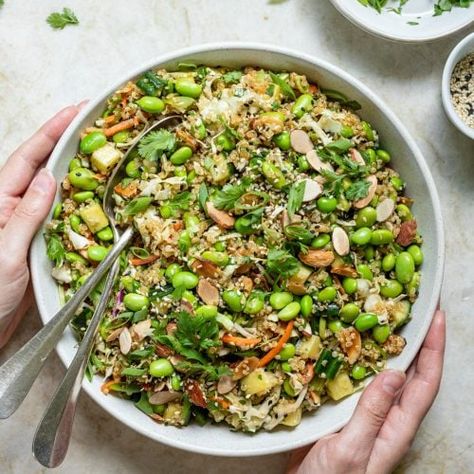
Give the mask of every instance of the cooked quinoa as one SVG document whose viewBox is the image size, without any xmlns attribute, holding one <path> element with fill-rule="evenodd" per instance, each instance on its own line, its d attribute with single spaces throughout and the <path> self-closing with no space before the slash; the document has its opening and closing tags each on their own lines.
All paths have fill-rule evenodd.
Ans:
<svg viewBox="0 0 474 474">
<path fill-rule="evenodd" d="M 93 126 L 83 131 L 77 153 L 62 184 L 62 202 L 56 206 L 47 234 L 48 255 L 54 263 L 53 274 L 65 299 L 69 299 L 111 247 L 113 238 L 101 201 L 109 175 L 138 135 L 166 115 L 179 114 L 177 126 L 145 133 L 129 157 L 125 178 L 115 187 L 116 219 L 122 229 L 132 224 L 136 230 L 132 243 L 121 257 L 121 268 L 89 362 L 89 373 L 104 376 L 103 393 L 130 399 L 138 408 L 158 422 L 182 427 L 188 423 L 225 422 L 233 429 L 251 432 L 298 425 L 304 412 L 314 411 L 328 400 L 339 400 L 355 392 L 367 377 L 383 369 L 388 356 L 401 353 L 406 341 L 396 332 L 409 320 L 411 307 L 417 296 L 422 258 L 421 241 L 411 209 L 412 200 L 404 195 L 404 181 L 390 165 L 391 155 L 380 147 L 377 131 L 354 112 L 359 106 L 337 91 L 326 91 L 297 73 L 281 73 L 252 68 L 234 70 L 189 66 L 183 71 L 151 70 L 113 94 Z M 80 339 L 102 292 L 100 284 L 85 302 L 72 324 Z"/>
</svg>

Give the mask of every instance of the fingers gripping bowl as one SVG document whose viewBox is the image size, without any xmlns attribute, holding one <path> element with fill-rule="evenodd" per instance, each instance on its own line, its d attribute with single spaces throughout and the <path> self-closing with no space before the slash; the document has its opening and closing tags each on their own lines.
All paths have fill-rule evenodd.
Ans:
<svg viewBox="0 0 474 474">
<path fill-rule="evenodd" d="M 228 67 L 230 71 L 239 70 L 249 65 L 255 65 L 271 71 L 294 71 L 298 75 L 272 77 L 270 74 L 262 73 L 264 88 L 262 94 L 267 92 L 270 85 L 274 89 L 268 92 L 275 93 L 275 90 L 284 90 L 287 88 L 284 86 L 289 83 L 292 86 L 293 94 L 304 96 L 305 93 L 313 94 L 316 97 L 318 93 L 314 87 L 309 88 L 300 75 L 305 75 L 310 82 L 326 89 L 339 90 L 362 105 L 361 114 L 367 123 L 371 123 L 379 133 L 381 142 L 392 155 L 393 169 L 397 170 L 407 182 L 407 195 L 414 199 L 413 212 L 417 217 L 420 233 L 424 240 L 423 249 L 425 256 L 419 296 L 412 309 L 412 322 L 402 329 L 401 334 L 408 342 L 403 352 L 397 357 L 389 361 L 389 366 L 404 369 L 407 367 L 415 355 L 427 330 L 438 297 L 443 263 L 443 235 L 442 236 L 441 216 L 439 211 L 439 205 L 429 173 L 424 162 L 410 138 L 394 116 L 386 108 L 373 94 L 346 74 L 324 63 L 295 53 L 280 51 L 271 47 L 235 46 L 213 47 L 211 46 L 189 50 L 157 61 L 153 64 L 139 71 L 130 78 L 140 78 L 144 72 L 150 69 L 166 69 L 167 71 L 177 71 L 179 63 L 205 64 L 211 67 L 220 65 Z M 303 393 L 297 383 L 302 381 L 295 376 L 295 373 L 302 374 L 307 366 L 319 372 L 321 368 L 316 369 L 322 347 L 328 344 L 324 342 L 324 337 L 327 335 L 329 340 L 333 340 L 335 345 L 339 345 L 337 336 L 333 336 L 330 330 L 324 331 L 324 328 L 312 326 L 301 317 L 301 313 L 306 313 L 307 310 L 302 308 L 309 303 L 303 303 L 302 295 L 292 295 L 293 301 L 288 303 L 293 306 L 284 308 L 288 314 L 279 308 L 281 302 L 275 300 L 283 296 L 273 296 L 273 308 L 269 296 L 273 288 L 260 288 L 257 286 L 253 289 L 252 298 L 247 294 L 247 303 L 254 301 L 243 314 L 238 313 L 237 316 L 228 309 L 233 304 L 230 299 L 225 303 L 222 300 L 219 304 L 219 313 L 223 312 L 225 317 L 217 319 L 219 325 L 216 328 L 219 342 L 217 350 L 223 350 L 219 365 L 229 357 L 229 352 L 246 351 L 250 353 L 244 354 L 248 358 L 256 357 L 261 362 L 266 354 L 270 353 L 273 345 L 284 337 L 290 324 L 293 326 L 291 329 L 294 331 L 287 335 L 301 353 L 301 343 L 307 340 L 316 341 L 321 346 L 311 348 L 316 350 L 318 356 L 308 357 L 302 362 L 301 368 L 284 366 L 284 357 L 268 360 L 268 357 L 257 370 L 259 375 L 256 381 L 247 380 L 246 395 L 251 395 L 249 385 L 252 387 L 262 381 L 262 375 L 268 382 L 267 374 L 271 374 L 271 381 L 280 389 L 281 396 L 287 404 L 288 400 L 295 401 Z M 255 438 L 241 433 L 232 432 L 224 425 L 207 425 L 204 429 L 195 424 L 180 429 L 173 426 L 165 426 L 157 423 L 139 411 L 130 402 L 110 395 L 106 397 L 101 393 L 102 377 L 95 377 L 91 383 L 84 381 L 84 387 L 93 398 L 110 412 L 134 429 L 152 438 L 181 448 L 220 455 L 251 455 L 282 451 L 303 445 L 339 428 L 346 422 L 357 400 L 357 393 L 332 406 L 328 404 L 313 414 L 306 415 L 298 426 L 289 431 L 286 429 L 278 429 L 268 433 L 261 431 Z M 197 190 L 197 202 L 203 202 L 211 225 L 215 209 L 212 208 L 216 203 L 218 211 L 224 212 L 238 221 L 241 217 L 247 217 L 261 207 L 255 205 L 253 201 L 260 199 L 266 202 L 277 201 L 277 206 L 282 208 L 280 211 L 284 216 L 288 212 L 288 202 L 290 197 L 294 200 L 298 196 L 298 189 L 291 191 L 302 179 L 313 179 L 316 182 L 317 172 L 306 167 L 308 165 L 300 157 L 312 150 L 292 151 L 294 155 L 291 159 L 295 162 L 286 176 L 287 183 L 278 182 L 279 177 L 275 179 L 275 168 L 270 168 L 270 172 L 258 174 L 262 175 L 261 179 L 257 175 L 249 175 L 250 181 L 261 185 L 261 189 L 254 189 L 248 184 L 248 189 L 245 189 L 235 199 L 237 203 L 240 197 L 249 193 L 249 190 L 255 193 L 249 203 L 244 199 L 244 205 L 252 207 L 252 209 L 245 209 L 245 212 L 237 212 L 234 215 L 233 207 L 236 205 L 231 201 L 231 209 L 223 209 L 222 203 L 216 202 L 216 198 L 223 198 L 223 193 L 231 189 L 222 187 L 224 182 L 220 182 L 220 178 L 215 182 L 206 182 L 207 200 L 204 197 L 206 194 L 204 191 L 199 197 L 199 191 L 204 189 L 200 182 Z M 287 227 L 287 231 L 276 237 L 276 242 L 286 241 L 285 250 L 293 256 L 298 256 L 301 252 L 303 262 L 306 255 L 310 255 L 312 250 L 317 250 L 321 242 L 314 242 L 320 236 L 315 234 L 330 234 L 332 232 L 332 237 L 342 232 L 341 237 L 344 242 L 348 235 L 354 230 L 346 225 L 344 218 L 349 219 L 349 215 L 343 217 L 341 209 L 336 209 L 328 213 L 328 206 L 331 207 L 333 203 L 330 198 L 333 196 L 322 196 L 328 199 L 319 200 L 314 198 L 313 213 L 336 215 L 336 221 L 330 223 L 330 228 L 320 233 L 315 226 L 317 222 L 311 222 L 308 215 L 310 203 L 304 197 L 302 199 L 296 199 L 296 202 L 300 201 L 295 212 L 296 222 Z M 68 172 L 70 158 L 76 154 L 81 135 L 87 127 L 96 125 L 97 117 L 102 116 L 107 99 L 116 90 L 123 88 L 123 85 L 127 82 L 127 77 L 88 108 L 63 138 L 53 156 L 50 165 L 54 173 L 60 182 Z M 282 98 L 282 107 L 274 105 L 272 110 L 260 110 L 259 107 L 255 112 L 263 124 L 253 123 L 253 128 L 248 124 L 249 130 L 252 128 L 254 133 L 269 133 L 267 145 L 260 148 L 268 148 L 279 156 L 287 152 L 283 150 L 287 145 L 284 140 L 271 138 L 287 130 L 281 125 L 288 121 L 287 131 L 294 132 L 297 127 L 292 125 L 295 119 L 290 115 L 299 109 L 293 109 L 298 99 L 291 97 L 291 90 L 277 96 Z M 51 270 L 50 264 L 45 257 L 46 250 L 44 240 L 40 237 L 34 243 L 32 251 L 33 279 L 38 300 L 38 306 L 44 320 L 59 306 L 59 298 L 57 297 L 57 287 L 49 275 Z M 355 274 L 350 277 L 345 289 L 341 282 L 341 288 L 339 288 L 339 279 L 345 278 L 335 272 L 327 272 L 326 269 L 319 269 L 318 272 L 322 274 L 324 270 L 333 281 L 314 282 L 318 288 L 314 288 L 314 292 L 319 291 L 319 298 L 313 299 L 314 311 L 321 311 L 323 308 L 318 306 L 327 297 L 324 308 L 327 309 L 329 304 L 334 304 L 332 293 L 336 290 L 335 302 L 339 302 L 337 314 L 343 305 L 339 299 L 345 293 L 351 293 L 350 285 L 353 284 L 350 280 L 370 280 L 371 276 L 363 266 L 365 265 L 374 273 L 374 268 L 371 269 L 365 260 Z M 216 146 L 216 153 L 224 156 L 235 154 L 232 145 L 228 145 L 227 140 L 235 144 L 241 140 L 240 133 L 245 132 L 243 129 L 231 131 L 230 123 L 220 122 L 213 125 L 203 123 L 209 129 L 205 136 L 197 137 L 191 134 L 195 139 L 202 141 L 211 151 L 213 146 Z M 222 272 L 228 270 L 232 263 L 235 268 L 244 264 L 240 261 L 236 261 L 236 255 L 230 250 L 227 253 L 232 255 L 226 255 L 227 248 L 212 239 L 204 239 L 212 243 L 212 249 L 182 243 L 180 252 L 199 251 L 198 261 L 209 261 Z M 364 135 L 368 141 L 376 139 L 376 135 L 370 138 L 371 131 L 367 125 L 356 123 L 351 134 L 349 130 L 344 131 L 348 138 L 341 135 L 341 128 L 337 132 L 324 132 L 331 137 L 331 142 L 337 144 L 332 147 L 337 156 L 341 155 L 348 159 L 355 153 L 346 154 L 348 148 L 360 148 L 367 165 L 371 159 L 364 150 L 362 137 L 360 145 L 347 147 L 349 140 L 354 144 L 356 139 Z M 239 240 L 239 246 L 246 245 L 252 241 L 256 247 L 263 247 L 263 255 L 255 258 L 257 268 L 263 267 L 265 272 L 265 259 L 271 247 L 278 247 L 280 251 L 282 246 L 270 243 L 268 236 L 254 241 L 254 236 L 245 232 L 239 232 L 237 226 L 238 239 L 245 235 L 245 240 Z M 264 296 L 264 307 L 267 308 L 272 329 L 267 329 L 271 335 L 268 341 L 263 331 L 255 333 L 256 327 L 249 323 L 256 319 L 251 305 L 260 305 L 261 297 Z M 271 163 L 267 156 L 254 156 L 253 165 L 239 168 L 239 164 L 234 162 L 234 174 L 228 178 L 230 187 L 242 184 L 242 179 L 237 183 L 236 178 L 246 173 L 253 173 L 252 168 L 262 169 L 264 163 Z M 177 216 L 168 216 L 169 212 L 176 213 L 176 206 L 172 204 L 176 194 L 171 197 L 167 195 L 165 201 L 159 206 L 157 212 L 158 218 L 184 222 L 184 212 L 190 211 L 178 209 Z M 183 159 L 185 153 L 189 154 L 188 150 L 180 150 L 186 146 L 191 149 L 192 155 L 198 155 L 199 152 L 193 150 L 192 143 L 185 143 L 183 134 L 178 140 L 180 145 L 174 144 L 168 155 L 173 155 L 179 169 L 178 174 L 181 173 L 183 164 L 177 162 Z M 74 347 L 77 342 L 72 332 L 67 333 L 57 350 L 66 363 L 72 359 Z M 173 368 L 163 362 L 151 362 L 155 365 L 151 371 L 148 365 L 150 362 L 149 358 L 144 367 L 136 367 L 137 370 L 147 367 L 147 378 L 166 375 L 161 371 L 171 372 Z M 174 291 L 182 286 L 189 286 L 185 280 L 190 277 L 186 274 L 182 285 L 176 280 L 184 278 L 181 271 L 181 277 L 172 276 L 173 270 L 169 270 L 168 276 L 164 273 L 162 282 L 159 282 L 161 290 L 166 287 L 166 279 L 169 278 L 171 290 Z M 399 184 L 397 175 L 389 170 L 386 177 L 387 193 L 383 195 L 384 198 L 380 200 L 397 199 L 397 185 L 393 188 L 393 182 L 390 181 L 395 178 L 395 183 Z M 340 248 L 340 238 L 333 240 L 334 257 L 343 268 L 345 264 L 342 259 L 346 257 L 346 252 Z M 156 249 L 151 249 L 147 245 L 138 245 L 146 250 L 150 255 L 143 253 L 142 249 L 134 249 L 133 251 L 136 254 L 127 256 L 127 260 L 149 258 Z M 135 308 L 134 302 L 138 304 L 140 301 L 132 301 L 135 298 L 134 293 L 147 294 L 139 289 L 127 292 L 128 308 L 120 307 L 121 313 L 140 308 Z M 173 383 L 171 378 L 179 373 L 181 381 L 197 380 L 202 388 L 204 385 L 204 376 L 194 373 L 189 379 L 184 371 L 174 373 L 169 380 L 169 384 Z M 213 303 L 204 309 L 192 309 L 189 301 L 184 306 L 189 311 L 198 311 L 205 318 L 210 316 L 205 311 L 215 311 Z M 354 247 L 356 253 L 362 261 L 372 256 L 366 254 L 367 246 Z M 351 385 L 358 376 L 357 371 L 354 378 L 353 367 L 346 366 L 347 360 L 340 365 L 346 370 L 337 372 L 352 375 Z M 369 182 L 371 174 L 357 175 L 357 173 L 351 177 L 351 181 L 344 184 L 349 187 L 358 180 L 367 178 Z M 383 166 L 383 159 L 388 159 L 383 153 L 376 154 L 374 162 L 386 171 L 388 168 Z M 186 321 L 175 317 L 167 322 L 172 324 L 168 329 L 173 329 L 173 324 L 185 327 Z M 204 390 L 204 399 L 215 395 L 218 404 L 222 396 L 215 389 L 214 392 Z M 290 132 L 290 147 L 298 148 L 302 143 Z M 249 345 L 235 348 L 241 342 L 237 337 L 250 339 L 260 339 L 257 344 L 255 341 L 245 341 Z M 201 95 L 189 88 L 178 91 L 185 97 L 195 94 Z M 174 381 L 174 386 L 167 387 L 175 391 L 185 391 L 185 387 L 179 386 L 179 381 Z M 231 257 L 231 262 L 224 265 L 221 260 L 216 263 L 216 257 Z M 341 332 L 341 321 L 339 324 L 332 324 L 333 333 Z M 308 136 L 315 145 L 321 139 L 311 133 Z M 198 212 L 200 226 L 205 219 L 202 208 Z M 139 97 L 133 99 L 142 101 L 142 109 L 150 107 L 150 104 L 144 104 L 140 97 L 144 94 L 141 92 Z M 246 330 L 247 334 L 244 335 L 235 333 L 235 327 Z M 160 343 L 168 347 L 166 337 L 170 335 L 165 330 L 165 339 L 162 338 Z M 336 205 L 341 208 L 342 193 L 336 199 Z M 331 356 L 337 359 L 345 354 L 336 351 Z M 155 274 L 161 273 L 157 262 L 149 262 L 149 265 L 157 265 Z M 245 288 L 227 287 L 224 290 L 240 290 L 244 292 Z M 171 133 L 175 137 L 181 133 L 179 127 Z M 170 177 L 183 179 L 175 176 L 176 166 L 174 165 Z M 331 147 L 328 148 L 328 143 L 324 147 L 319 146 L 318 149 L 324 149 L 331 153 Z M 296 317 L 289 322 L 287 320 L 294 316 L 291 310 L 298 310 Z M 193 123 L 197 135 L 201 123 Z M 186 166 L 192 163 L 195 157 L 187 158 Z M 381 254 L 377 251 L 375 260 L 381 262 Z M 337 171 L 341 167 L 341 163 L 331 165 Z M 233 425 L 239 429 L 249 429 L 249 426 Z M 209 346 L 207 356 L 217 349 Z M 235 368 L 236 360 L 229 360 L 232 369 Z M 197 272 L 198 270 L 190 267 L 181 270 Z M 134 283 L 122 279 L 122 286 Z M 311 240 L 308 235 L 300 236 L 303 231 L 311 233 Z M 244 74 L 244 79 L 238 78 L 237 83 L 246 80 L 247 72 Z M 292 351 L 291 345 L 284 346 L 287 352 Z M 193 291 L 193 288 L 178 290 L 178 292 Z M 135 324 L 140 323 L 141 316 L 132 316 L 137 318 Z M 162 269 L 165 271 L 173 261 L 166 264 Z M 100 258 L 94 254 L 98 251 L 95 248 L 91 257 Z M 385 336 L 371 336 L 379 339 L 379 343 Z M 192 390 L 187 387 L 192 402 Z M 229 80 L 234 83 L 237 77 L 232 78 L 230 75 Z M 212 233 L 208 229 L 205 236 L 209 237 Z M 296 119 L 300 120 L 307 114 L 304 113 Z M 188 180 L 191 169 L 186 170 Z M 354 241 L 349 244 L 352 252 Z M 158 417 L 165 416 L 158 410 Z M 311 154 L 305 160 L 311 162 Z M 178 264 L 184 265 L 178 256 Z M 110 341 L 111 347 L 118 343 Z M 174 359 L 172 361 L 176 365 L 180 362 Z M 213 140 L 208 140 L 208 135 L 215 138 Z M 365 329 L 358 323 L 361 332 Z M 199 302 L 198 306 L 204 306 L 204 302 Z M 145 118 L 152 112 L 145 112 Z M 378 173 L 382 171 L 376 169 L 371 170 Z M 338 194 L 333 188 L 331 194 Z M 228 229 L 222 235 L 229 235 Z M 330 157 L 322 157 L 328 160 L 334 159 Z M 259 222 L 262 223 L 262 216 L 259 216 Z M 320 392 L 324 399 L 325 391 Z M 235 92 L 235 83 L 231 89 Z M 326 244 L 326 250 L 332 248 Z M 350 324 L 342 320 L 343 325 Z M 117 376 L 117 367 L 113 376 Z M 274 221 L 281 220 L 275 216 Z M 143 300 L 141 307 L 146 306 Z M 225 137 L 218 140 L 219 135 Z M 327 216 L 319 224 L 322 225 Z M 257 389 L 257 397 L 261 395 Z M 271 275 L 272 279 L 279 276 Z M 323 320 L 322 316 L 315 319 Z M 300 81 L 299 87 L 295 81 Z M 378 179 L 384 179 L 381 174 Z M 359 278 L 363 272 L 364 278 Z M 215 164 L 208 162 L 211 167 Z M 187 228 L 179 229 L 184 232 Z M 303 142 L 307 136 L 303 135 Z M 345 166 L 352 166 L 346 162 Z M 127 187 L 130 183 L 123 183 Z M 277 188 L 281 184 L 281 191 Z M 261 126 L 260 132 L 258 132 L 258 127 Z M 276 282 L 270 280 L 272 285 Z M 350 320 L 352 316 L 345 317 Z M 331 107 L 324 108 L 328 111 Z M 368 148 L 373 148 L 373 143 Z M 367 334 L 372 334 L 372 329 Z M 105 336 L 110 337 L 110 332 Z M 191 123 L 188 131 L 191 131 Z M 272 131 L 272 127 L 278 127 Z M 166 205 L 172 209 L 166 209 Z M 335 232 L 335 228 L 341 229 Z M 322 364 L 325 367 L 328 362 Z M 305 394 L 299 398 L 305 398 Z M 161 75 L 166 76 L 164 71 Z M 194 202 L 191 198 L 190 204 Z M 309 184 L 310 191 L 312 184 Z M 214 226 L 217 230 L 220 227 Z M 320 337 L 323 334 L 323 341 Z M 329 179 L 329 174 L 325 176 Z M 225 150 L 226 145 L 229 149 Z M 362 235 L 363 240 L 366 236 Z M 372 204 L 377 205 L 375 201 Z M 123 357 L 123 353 L 119 357 Z"/>
</svg>

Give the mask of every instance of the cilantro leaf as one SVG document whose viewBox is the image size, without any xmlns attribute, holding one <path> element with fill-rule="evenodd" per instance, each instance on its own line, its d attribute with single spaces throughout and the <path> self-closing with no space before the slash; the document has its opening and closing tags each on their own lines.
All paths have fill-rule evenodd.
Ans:
<svg viewBox="0 0 474 474">
<path fill-rule="evenodd" d="M 358 181 L 353 182 L 350 186 L 345 192 L 346 198 L 352 201 L 361 199 L 367 196 L 370 184 L 367 180 L 363 179 Z"/>
<path fill-rule="evenodd" d="M 150 132 L 141 139 L 138 148 L 138 152 L 141 157 L 149 160 L 154 161 L 160 157 L 165 152 L 172 151 L 176 143 L 175 135 L 167 130 L 162 129 Z"/>
<path fill-rule="evenodd" d="M 189 191 L 185 191 L 175 195 L 171 200 L 167 201 L 166 205 L 169 206 L 172 215 L 174 216 L 180 211 L 184 211 L 189 210 L 190 201 L 191 197 L 191 193 Z"/>
<path fill-rule="evenodd" d="M 65 250 L 60 238 L 56 235 L 53 234 L 48 237 L 47 244 L 47 255 L 50 260 L 52 260 L 57 267 L 61 266 L 64 260 L 65 254 Z"/>
<path fill-rule="evenodd" d="M 176 367 L 180 372 L 184 372 L 188 375 L 203 375 L 210 380 L 214 381 L 225 375 L 230 375 L 231 373 L 230 369 L 224 365 L 220 365 L 216 367 L 215 365 L 207 364 L 196 363 L 187 361 L 184 361 L 177 364 Z"/>
<path fill-rule="evenodd" d="M 218 338 L 219 328 L 215 319 L 197 315 L 193 316 L 188 313 L 183 311 L 177 316 L 177 327 L 174 336 L 180 342 L 183 347 L 198 350 L 205 350 L 220 345 Z"/>
<path fill-rule="evenodd" d="M 292 217 L 301 207 L 303 200 L 305 189 L 306 182 L 303 180 L 296 184 L 293 184 L 290 189 L 288 195 L 288 199 L 287 208 L 289 216 Z"/>
<path fill-rule="evenodd" d="M 297 99 L 295 93 L 291 87 L 286 81 L 276 74 L 272 72 L 269 72 L 271 78 L 274 84 L 278 85 L 280 88 L 283 94 L 293 100 Z"/>
<path fill-rule="evenodd" d="M 273 277 L 277 278 L 278 277 L 289 277 L 293 275 L 298 272 L 299 266 L 299 262 L 297 258 L 287 251 L 282 249 L 270 249 L 267 256 L 266 269 L 269 274 Z"/>
<path fill-rule="evenodd" d="M 155 338 L 159 343 L 163 344 L 173 349 L 177 353 L 188 359 L 197 361 L 203 364 L 207 364 L 208 362 L 204 356 L 200 354 L 197 350 L 184 347 L 181 343 L 177 338 L 173 336 L 164 335 L 160 335 Z"/>
<path fill-rule="evenodd" d="M 137 80 L 136 84 L 146 95 L 151 96 L 156 96 L 160 92 L 168 85 L 168 81 L 159 76 L 152 71 L 147 71 Z"/>
<path fill-rule="evenodd" d="M 308 230 L 302 226 L 296 225 L 290 225 L 285 227 L 284 232 L 287 237 L 291 240 L 296 240 L 296 241 L 308 244 L 315 236 Z"/>
<path fill-rule="evenodd" d="M 223 187 L 222 190 L 218 190 L 212 197 L 212 200 L 215 206 L 219 209 L 229 210 L 233 208 L 236 202 L 247 190 L 250 185 L 250 180 L 244 178 L 240 184 L 232 185 L 228 184 Z"/>
<path fill-rule="evenodd" d="M 78 19 L 72 10 L 66 7 L 61 13 L 57 12 L 54 12 L 49 15 L 46 20 L 49 25 L 54 29 L 64 29 L 68 25 L 76 25 L 80 23 Z"/>
<path fill-rule="evenodd" d="M 243 74 L 242 73 L 241 71 L 231 71 L 226 73 L 221 77 L 226 85 L 235 84 L 239 83 Z"/>
<path fill-rule="evenodd" d="M 206 204 L 209 198 L 209 195 L 207 187 L 205 183 L 203 182 L 200 186 L 198 194 L 198 200 L 201 207 L 206 214 L 207 214 L 207 206 Z"/>
</svg>

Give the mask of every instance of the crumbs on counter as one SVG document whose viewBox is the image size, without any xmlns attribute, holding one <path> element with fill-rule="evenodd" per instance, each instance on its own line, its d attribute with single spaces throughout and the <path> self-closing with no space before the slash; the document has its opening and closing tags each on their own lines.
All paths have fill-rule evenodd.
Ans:
<svg viewBox="0 0 474 474">
<path fill-rule="evenodd" d="M 457 113 L 463 122 L 469 127 L 474 128 L 474 52 L 469 54 L 459 61 L 455 67 L 452 74 L 450 84 L 451 100 Z"/>
</svg>

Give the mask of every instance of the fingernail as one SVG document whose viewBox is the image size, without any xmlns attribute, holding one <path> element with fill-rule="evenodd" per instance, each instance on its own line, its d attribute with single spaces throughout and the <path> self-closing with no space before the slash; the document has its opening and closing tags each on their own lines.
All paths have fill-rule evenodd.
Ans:
<svg viewBox="0 0 474 474">
<path fill-rule="evenodd" d="M 34 179 L 32 183 L 32 188 L 41 192 L 44 193 L 48 192 L 51 188 L 52 183 L 54 179 L 51 173 L 48 169 L 43 168 L 39 172 Z"/>
<path fill-rule="evenodd" d="M 384 373 L 384 375 L 382 387 L 385 392 L 391 396 L 395 396 L 401 388 L 405 380 L 405 374 L 402 372 L 394 370 L 389 370 Z"/>
<path fill-rule="evenodd" d="M 82 109 L 89 101 L 89 99 L 86 99 L 80 102 L 76 105 L 79 109 Z"/>
</svg>

